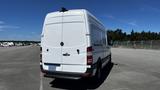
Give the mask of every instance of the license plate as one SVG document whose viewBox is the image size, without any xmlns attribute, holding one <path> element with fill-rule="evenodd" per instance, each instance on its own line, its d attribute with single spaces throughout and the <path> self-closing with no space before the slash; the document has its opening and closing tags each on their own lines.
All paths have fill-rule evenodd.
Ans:
<svg viewBox="0 0 160 90">
<path fill-rule="evenodd" d="M 49 71 L 55 71 L 57 66 L 51 65 L 48 66 Z"/>
</svg>

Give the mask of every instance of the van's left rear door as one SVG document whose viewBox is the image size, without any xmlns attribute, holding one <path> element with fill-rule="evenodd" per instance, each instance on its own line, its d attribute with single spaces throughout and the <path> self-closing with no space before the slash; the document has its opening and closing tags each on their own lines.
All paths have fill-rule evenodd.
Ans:
<svg viewBox="0 0 160 90">
<path fill-rule="evenodd" d="M 42 59 L 44 66 L 43 64 L 43 68 L 49 71 L 61 71 L 62 69 L 61 62 L 62 64 L 62 48 L 60 44 L 62 41 L 62 18 L 60 14 L 59 16 L 53 17 L 48 18 L 46 21 L 44 29 L 45 29 L 44 32 L 44 38 L 41 40 L 43 41 L 42 45 L 43 45 Z"/>
</svg>

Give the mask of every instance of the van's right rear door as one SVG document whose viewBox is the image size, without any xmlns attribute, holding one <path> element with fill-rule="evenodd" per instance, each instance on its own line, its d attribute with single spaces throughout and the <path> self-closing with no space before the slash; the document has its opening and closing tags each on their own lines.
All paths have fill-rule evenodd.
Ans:
<svg viewBox="0 0 160 90">
<path fill-rule="evenodd" d="M 62 58 L 63 66 L 62 71 L 67 72 L 81 72 L 81 73 L 86 71 L 86 53 L 87 55 L 86 50 L 87 46 L 86 33 L 85 20 L 84 16 L 82 12 L 81 12 L 80 16 L 79 14 L 77 15 L 73 15 L 75 14 L 70 12 L 72 11 L 68 12 L 64 12 L 63 14 L 63 18 L 62 21 L 63 19 L 62 36 L 62 41 L 64 42 L 64 46 L 62 46 L 62 56 L 63 54 Z"/>
</svg>

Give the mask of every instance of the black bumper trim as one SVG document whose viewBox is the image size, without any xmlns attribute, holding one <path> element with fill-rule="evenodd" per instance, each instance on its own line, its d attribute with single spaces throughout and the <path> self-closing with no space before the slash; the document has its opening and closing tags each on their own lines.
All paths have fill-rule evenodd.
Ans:
<svg viewBox="0 0 160 90">
<path fill-rule="evenodd" d="M 45 71 L 42 73 L 46 73 L 44 75 L 44 77 L 55 78 L 73 78 L 77 79 L 83 75 L 80 73 L 74 73 L 68 72 L 54 71 L 50 72 L 52 71 Z"/>
</svg>

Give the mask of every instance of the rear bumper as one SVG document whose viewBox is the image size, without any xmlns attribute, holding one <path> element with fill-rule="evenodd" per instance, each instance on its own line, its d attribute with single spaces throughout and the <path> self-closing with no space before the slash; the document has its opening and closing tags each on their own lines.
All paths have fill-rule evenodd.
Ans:
<svg viewBox="0 0 160 90">
<path fill-rule="evenodd" d="M 79 78 L 83 77 L 83 73 L 77 73 L 65 72 L 61 72 L 53 71 L 55 72 L 45 71 L 44 77 L 55 78 L 60 78 L 73 79 L 81 79 Z"/>
<path fill-rule="evenodd" d="M 44 73 L 44 77 L 53 78 L 59 78 L 72 79 L 77 79 L 89 77 L 93 77 L 92 76 L 93 69 L 92 68 L 88 68 L 86 72 L 84 73 L 70 72 L 56 71 L 49 71 L 43 70 L 42 72 Z"/>
</svg>

